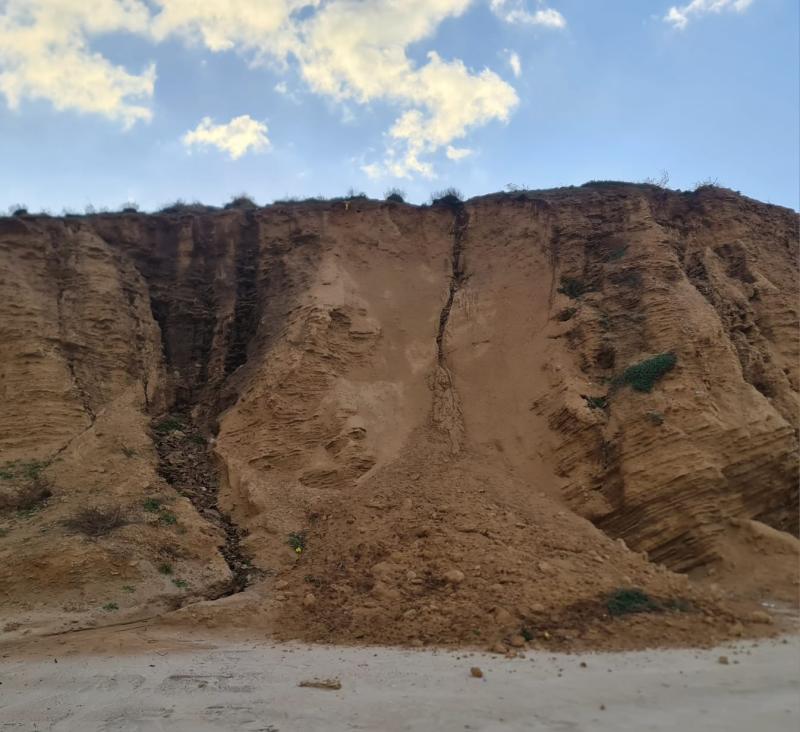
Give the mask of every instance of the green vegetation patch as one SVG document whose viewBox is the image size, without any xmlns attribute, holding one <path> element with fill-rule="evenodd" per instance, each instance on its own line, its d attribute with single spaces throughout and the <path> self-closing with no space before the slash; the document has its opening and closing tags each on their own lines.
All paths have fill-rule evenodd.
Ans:
<svg viewBox="0 0 800 732">
<path fill-rule="evenodd" d="M 176 525 L 178 520 L 176 515 L 171 512 L 167 510 L 162 509 L 159 514 L 159 521 L 164 524 L 169 526 Z"/>
<path fill-rule="evenodd" d="M 144 510 L 152 513 L 156 513 L 162 510 L 162 506 L 160 500 L 153 498 L 148 498 L 143 502 L 143 506 Z"/>
<path fill-rule="evenodd" d="M 6 463 L 0 468 L 0 479 L 9 480 L 14 480 L 33 481 L 39 479 L 43 470 L 49 466 L 49 461 L 30 460 L 32 461 L 14 461 Z"/>
<path fill-rule="evenodd" d="M 287 542 L 294 551 L 299 554 L 305 550 L 307 538 L 305 530 L 298 532 L 289 533 Z"/>
<path fill-rule="evenodd" d="M 606 603 L 606 607 L 610 615 L 615 617 L 630 614 L 656 612 L 662 609 L 661 605 L 642 590 L 638 588 L 618 588 L 611 593 L 607 599 Z"/>
<path fill-rule="evenodd" d="M 677 355 L 672 352 L 667 352 L 652 357 L 627 368 L 617 380 L 619 385 L 630 385 L 635 391 L 650 393 L 655 383 L 667 373 L 671 371 L 677 364 Z"/>
<path fill-rule="evenodd" d="M 605 409 L 608 403 L 607 396 L 584 396 L 585 399 L 589 407 L 593 409 Z"/>
</svg>

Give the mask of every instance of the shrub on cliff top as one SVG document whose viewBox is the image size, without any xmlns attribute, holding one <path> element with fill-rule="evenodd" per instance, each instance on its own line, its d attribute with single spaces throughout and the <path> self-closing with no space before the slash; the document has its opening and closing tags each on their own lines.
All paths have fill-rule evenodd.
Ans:
<svg viewBox="0 0 800 732">
<path fill-rule="evenodd" d="M 666 352 L 655 356 L 628 367 L 617 381 L 621 385 L 627 384 L 637 391 L 642 392 L 652 392 L 653 384 L 674 368 L 677 363 L 677 355 L 672 352 Z"/>
<path fill-rule="evenodd" d="M 384 196 L 385 200 L 388 201 L 398 203 L 405 203 L 405 192 L 400 189 L 396 188 L 391 188 L 387 190 Z"/>
<path fill-rule="evenodd" d="M 454 207 L 460 206 L 463 202 L 463 195 L 459 190 L 453 187 L 449 187 L 441 191 L 435 192 L 431 194 L 431 205 L 440 205 Z"/>
<path fill-rule="evenodd" d="M 228 203 L 224 207 L 225 210 L 236 209 L 253 209 L 258 208 L 257 204 L 246 194 L 242 193 L 235 197 Z"/>
</svg>

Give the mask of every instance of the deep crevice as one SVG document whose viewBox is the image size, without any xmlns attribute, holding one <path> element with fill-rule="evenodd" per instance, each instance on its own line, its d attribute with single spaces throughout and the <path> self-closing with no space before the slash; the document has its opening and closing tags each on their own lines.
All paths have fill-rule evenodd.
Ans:
<svg viewBox="0 0 800 732">
<path fill-rule="evenodd" d="M 159 459 L 158 471 L 164 480 L 182 496 L 187 497 L 203 519 L 221 530 L 224 536 L 224 543 L 219 549 L 231 572 L 232 578 L 227 588 L 207 599 L 216 599 L 240 592 L 260 575 L 260 571 L 253 567 L 250 558 L 241 550 L 241 541 L 248 532 L 235 524 L 219 506 L 219 484 L 218 471 L 208 447 L 207 440 L 193 423 L 190 415 L 185 412 L 174 412 L 153 421 L 153 439 Z"/>
<path fill-rule="evenodd" d="M 454 300 L 456 294 L 466 279 L 463 258 L 464 240 L 469 223 L 469 215 L 463 203 L 459 202 L 454 212 L 453 231 L 453 247 L 451 257 L 451 263 L 452 271 L 447 300 L 440 314 L 438 330 L 436 339 L 437 351 L 437 359 L 439 366 L 446 367 L 446 357 L 444 351 L 444 337 Z"/>
<path fill-rule="evenodd" d="M 229 375 L 238 368 L 246 363 L 248 355 L 248 346 L 257 327 L 258 281 L 260 235 L 258 219 L 249 211 L 246 216 L 246 224 L 242 231 L 241 245 L 237 248 L 235 269 L 236 275 L 236 297 L 233 324 L 224 366 L 225 375 Z"/>
</svg>

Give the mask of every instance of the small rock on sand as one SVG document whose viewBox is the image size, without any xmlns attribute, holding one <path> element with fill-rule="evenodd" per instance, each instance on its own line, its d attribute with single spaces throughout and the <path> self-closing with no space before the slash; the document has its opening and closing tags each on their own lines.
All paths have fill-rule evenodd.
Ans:
<svg viewBox="0 0 800 732">
<path fill-rule="evenodd" d="M 729 664 L 729 660 L 727 656 L 723 655 L 718 658 L 718 663 L 722 665 L 727 665 Z"/>
<path fill-rule="evenodd" d="M 478 667 L 471 667 L 470 669 L 470 673 L 471 677 L 478 678 L 483 678 L 483 674 L 482 670 Z"/>
<path fill-rule="evenodd" d="M 339 679 L 332 678 L 330 679 L 320 679 L 304 680 L 299 682 L 298 686 L 306 688 L 316 688 L 330 690 L 337 690 L 341 689 L 341 683 Z"/>
</svg>

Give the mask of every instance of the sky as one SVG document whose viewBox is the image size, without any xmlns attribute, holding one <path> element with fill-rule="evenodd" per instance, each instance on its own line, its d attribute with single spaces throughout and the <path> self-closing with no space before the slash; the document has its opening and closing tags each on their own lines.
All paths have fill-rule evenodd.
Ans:
<svg viewBox="0 0 800 732">
<path fill-rule="evenodd" d="M 400 188 L 411 202 L 426 202 L 433 191 L 453 186 L 469 197 L 514 186 L 538 189 L 579 184 L 592 179 L 643 181 L 668 174 L 670 188 L 691 189 L 701 181 L 713 181 L 764 201 L 800 209 L 800 2 L 791 0 L 448 0 L 0 0 L 0 211 L 16 205 L 56 213 L 118 207 L 129 202 L 151 211 L 179 199 L 219 205 L 244 192 L 261 205 L 284 197 L 339 196 L 351 189 L 379 198 L 390 188 Z"/>
</svg>

